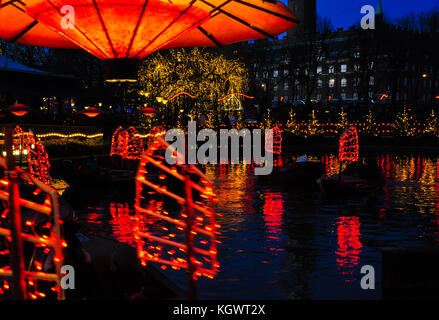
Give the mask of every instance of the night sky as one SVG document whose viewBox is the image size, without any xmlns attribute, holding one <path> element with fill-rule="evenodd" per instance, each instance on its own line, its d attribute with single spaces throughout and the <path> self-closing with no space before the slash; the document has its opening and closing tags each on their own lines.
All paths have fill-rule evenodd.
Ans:
<svg viewBox="0 0 439 320">
<path fill-rule="evenodd" d="M 318 14 L 328 17 L 332 22 L 335 27 L 342 27 L 347 28 L 357 22 L 359 22 L 362 16 L 360 10 L 363 5 L 372 5 L 376 7 L 378 0 L 317 0 L 317 6 Z M 388 15 L 392 19 L 405 15 L 411 12 L 415 12 L 415 13 L 428 10 L 439 4 L 439 0 L 382 0 L 384 13 Z M 280 0 L 286 4 L 288 0 Z"/>
</svg>

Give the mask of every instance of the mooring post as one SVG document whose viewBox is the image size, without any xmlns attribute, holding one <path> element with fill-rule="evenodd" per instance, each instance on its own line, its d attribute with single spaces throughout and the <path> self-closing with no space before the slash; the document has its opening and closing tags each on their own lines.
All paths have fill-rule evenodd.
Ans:
<svg viewBox="0 0 439 320">
<path fill-rule="evenodd" d="M 191 300 L 195 300 L 197 297 L 196 288 L 195 271 L 195 267 L 193 262 L 194 256 L 193 243 L 194 245 L 194 239 L 192 231 L 193 220 L 192 201 L 192 191 L 191 182 L 189 174 L 187 167 L 184 167 L 185 187 L 185 211 L 187 216 L 186 219 L 186 235 L 187 253 L 188 275 L 188 298 Z"/>
<path fill-rule="evenodd" d="M 13 275 L 13 298 L 19 300 L 26 300 L 26 286 L 24 276 L 24 266 L 23 247 L 21 233 L 21 216 L 19 198 L 18 174 L 14 162 L 14 156 L 12 152 L 13 138 L 13 128 L 10 124 L 4 127 L 5 147 L 7 155 L 6 162 L 7 166 L 6 171 L 6 176 L 9 182 L 9 217 L 10 217 L 12 245 L 10 250 L 11 258 L 11 264 Z"/>
</svg>

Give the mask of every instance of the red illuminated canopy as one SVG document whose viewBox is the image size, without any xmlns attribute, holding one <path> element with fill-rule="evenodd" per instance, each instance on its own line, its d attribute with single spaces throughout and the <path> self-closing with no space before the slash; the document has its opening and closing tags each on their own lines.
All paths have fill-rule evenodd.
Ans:
<svg viewBox="0 0 439 320">
<path fill-rule="evenodd" d="M 62 48 L 81 48 L 106 61 L 108 71 L 105 76 L 106 80 L 123 81 L 136 81 L 136 62 L 157 50 L 164 48 L 195 46 L 221 46 L 240 41 L 272 37 L 282 33 L 295 26 L 298 22 L 285 5 L 279 2 L 271 2 L 259 0 L 178 0 L 172 1 L 150 0 L 0 0 L 0 37 L 10 41 L 32 45 Z M 73 13 L 65 11 L 65 5 L 74 9 L 74 22 L 69 24 L 70 28 L 66 28 L 66 17 Z"/>
<path fill-rule="evenodd" d="M 285 5 L 279 2 L 274 3 L 260 0 L 233 0 L 229 1 L 219 0 L 182 0 L 167 2 L 156 0 L 50 0 L 24 0 L 18 1 L 0 0 L 0 37 L 15 42 L 39 46 L 66 48 L 74 48 L 81 47 L 103 59 L 136 57 L 141 58 L 163 46 L 167 48 L 190 46 L 212 46 L 225 45 L 235 42 L 254 39 L 273 37 L 290 29 L 298 22 Z M 75 29 L 63 29 L 60 22 L 63 15 L 59 10 L 65 5 L 71 5 L 75 10 Z"/>
</svg>

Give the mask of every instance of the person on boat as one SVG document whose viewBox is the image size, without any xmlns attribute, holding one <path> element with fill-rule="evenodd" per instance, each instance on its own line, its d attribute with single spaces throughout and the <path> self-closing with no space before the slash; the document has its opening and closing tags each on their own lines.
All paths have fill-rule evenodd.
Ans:
<svg viewBox="0 0 439 320">
<path fill-rule="evenodd" d="M 98 167 L 98 160 L 96 155 L 91 155 L 88 160 L 86 164 L 86 166 L 90 168 L 92 167 L 94 168 Z"/>
<path fill-rule="evenodd" d="M 347 165 L 345 169 L 342 174 L 344 176 L 348 176 L 357 178 L 370 181 L 375 181 L 380 179 L 383 175 L 382 170 L 377 164 L 375 158 L 367 157 L 364 165 L 362 162 L 353 162 Z"/>
<path fill-rule="evenodd" d="M 381 179 L 383 175 L 383 173 L 382 168 L 377 165 L 376 159 L 369 157 L 368 157 L 364 166 L 360 168 L 359 173 L 359 177 L 366 180 L 371 181 L 376 181 Z"/>
</svg>

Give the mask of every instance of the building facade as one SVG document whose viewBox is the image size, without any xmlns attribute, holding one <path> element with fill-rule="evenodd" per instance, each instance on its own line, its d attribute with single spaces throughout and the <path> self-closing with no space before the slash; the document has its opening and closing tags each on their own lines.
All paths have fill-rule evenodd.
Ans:
<svg viewBox="0 0 439 320">
<path fill-rule="evenodd" d="M 239 56 L 247 63 L 250 79 L 250 92 L 257 97 L 260 104 L 267 106 L 282 102 L 295 105 L 300 104 L 307 105 L 311 103 L 320 106 L 332 104 L 351 106 L 391 105 L 398 106 L 429 107 L 438 103 L 439 87 L 439 62 L 434 44 L 439 41 L 438 32 L 418 32 L 406 30 L 384 22 L 381 4 L 376 12 L 376 30 L 364 30 L 359 26 L 354 26 L 346 30 L 340 29 L 330 32 L 317 32 L 315 25 L 315 1 L 301 0 L 291 0 L 289 5 L 296 14 L 302 25 L 289 33 L 287 37 L 281 40 L 263 40 L 238 45 L 234 47 L 234 54 Z"/>
</svg>

